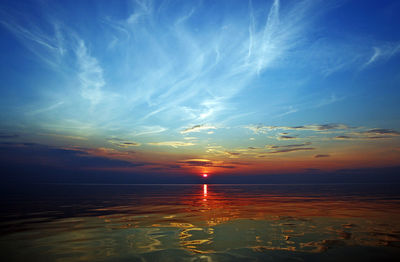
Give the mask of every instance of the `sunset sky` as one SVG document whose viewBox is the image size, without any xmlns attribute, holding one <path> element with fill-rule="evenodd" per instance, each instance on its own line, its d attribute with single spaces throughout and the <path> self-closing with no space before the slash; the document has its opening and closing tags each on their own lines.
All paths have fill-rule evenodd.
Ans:
<svg viewBox="0 0 400 262">
<path fill-rule="evenodd" d="M 322 1 L 315 0 L 289 1 L 55 1 L 0 1 L 0 165 L 6 178 L 17 181 L 79 181 L 104 181 L 112 182 L 117 175 L 139 182 L 179 182 L 191 177 L 202 179 L 202 174 L 207 173 L 208 179 L 241 177 L 241 182 L 246 182 L 246 176 L 301 174 L 318 176 L 375 170 L 373 175 L 400 167 L 400 1 Z"/>
</svg>

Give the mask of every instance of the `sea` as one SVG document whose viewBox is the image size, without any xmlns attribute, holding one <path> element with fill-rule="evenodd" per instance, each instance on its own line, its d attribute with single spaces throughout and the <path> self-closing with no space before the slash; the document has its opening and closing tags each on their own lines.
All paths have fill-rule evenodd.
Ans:
<svg viewBox="0 0 400 262">
<path fill-rule="evenodd" d="M 19 186 L 2 186 L 0 213 L 0 261 L 14 261 L 158 261 L 162 262 L 173 261 L 370 261 L 400 261 L 400 184 L 390 184 L 250 185 L 193 184 L 187 185 L 124 185 L 84 184 L 35 184 Z"/>
</svg>

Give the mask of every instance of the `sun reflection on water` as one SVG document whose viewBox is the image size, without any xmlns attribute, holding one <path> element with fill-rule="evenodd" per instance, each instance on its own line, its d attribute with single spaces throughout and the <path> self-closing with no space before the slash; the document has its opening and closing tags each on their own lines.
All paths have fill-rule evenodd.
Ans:
<svg viewBox="0 0 400 262">
<path fill-rule="evenodd" d="M 347 189 L 340 192 L 338 187 L 323 187 L 318 189 L 281 186 L 246 186 L 201 184 L 182 186 L 140 186 L 115 188 L 108 193 L 105 189 L 87 188 L 79 199 L 89 199 L 97 196 L 100 202 L 89 201 L 90 205 L 75 206 L 68 202 L 76 199 L 63 198 L 59 203 L 53 197 L 41 201 L 40 209 L 46 203 L 53 208 L 58 208 L 58 214 L 67 214 L 69 206 L 79 209 L 71 216 L 61 216 L 38 223 L 38 212 L 32 214 L 24 220 L 9 221 L 3 225 L 3 232 L 9 232 L 2 240 L 4 250 L 15 251 L 16 242 L 33 246 L 25 251 L 38 259 L 37 252 L 45 244 L 54 256 L 65 256 L 64 251 L 79 246 L 89 255 L 91 260 L 99 261 L 99 244 L 106 256 L 131 255 L 143 258 L 164 254 L 187 257 L 186 261 L 193 261 L 199 257 L 231 256 L 235 252 L 239 252 L 237 257 L 230 261 L 238 261 L 241 255 L 260 255 L 260 261 L 273 251 L 288 252 L 294 256 L 323 253 L 342 248 L 367 247 L 385 248 L 385 252 L 400 247 L 400 196 L 383 192 L 366 195 L 361 192 L 351 192 Z M 35 232 L 29 240 L 18 232 L 23 230 Z M 78 254 L 73 259 L 65 261 L 78 261 Z M 164 261 L 160 258 L 148 261 Z M 98 194 L 89 191 L 97 189 Z M 24 202 L 22 207 L 28 209 Z M 14 234 L 9 228 L 16 230 Z"/>
<path fill-rule="evenodd" d="M 204 184 L 203 187 L 203 201 L 207 201 L 207 184 Z"/>
</svg>

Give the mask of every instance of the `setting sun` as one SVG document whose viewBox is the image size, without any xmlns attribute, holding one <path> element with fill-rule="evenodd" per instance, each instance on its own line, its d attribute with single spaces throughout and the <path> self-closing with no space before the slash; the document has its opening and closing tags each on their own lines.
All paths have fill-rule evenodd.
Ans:
<svg viewBox="0 0 400 262">
<path fill-rule="evenodd" d="M 208 174 L 204 173 L 202 176 L 205 178 L 209 177 L 208 176 Z"/>
</svg>

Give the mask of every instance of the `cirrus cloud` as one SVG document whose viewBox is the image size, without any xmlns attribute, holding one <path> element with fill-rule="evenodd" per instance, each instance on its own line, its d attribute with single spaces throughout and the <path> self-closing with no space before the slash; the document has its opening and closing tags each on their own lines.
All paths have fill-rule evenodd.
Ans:
<svg viewBox="0 0 400 262">
<path fill-rule="evenodd" d="M 148 145 L 157 146 L 170 146 L 175 148 L 180 147 L 192 146 L 195 145 L 194 143 L 190 142 L 172 141 L 165 141 L 163 142 L 153 142 L 147 143 Z"/>
</svg>

